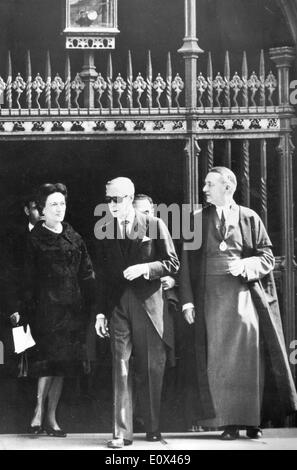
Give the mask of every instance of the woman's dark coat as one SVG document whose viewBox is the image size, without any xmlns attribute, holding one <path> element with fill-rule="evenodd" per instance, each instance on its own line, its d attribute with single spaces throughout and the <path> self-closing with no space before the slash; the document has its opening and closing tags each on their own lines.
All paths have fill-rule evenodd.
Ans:
<svg viewBox="0 0 297 470">
<path fill-rule="evenodd" d="M 89 305 L 95 303 L 95 283 L 93 267 L 84 242 L 79 234 L 75 232 L 69 224 L 63 222 L 63 233 L 55 234 L 44 227 L 40 221 L 34 228 L 28 238 L 27 249 L 25 259 L 24 282 L 24 308 L 27 314 L 34 338 L 37 344 L 35 350 L 36 361 L 75 361 L 84 359 L 85 330 L 88 320 L 83 298 L 87 299 Z"/>
</svg>

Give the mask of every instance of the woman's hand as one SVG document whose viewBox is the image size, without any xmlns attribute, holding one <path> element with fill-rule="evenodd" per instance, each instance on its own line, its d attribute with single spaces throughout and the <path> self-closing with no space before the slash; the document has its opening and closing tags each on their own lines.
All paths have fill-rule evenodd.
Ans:
<svg viewBox="0 0 297 470">
<path fill-rule="evenodd" d="M 17 312 L 13 313 L 10 317 L 10 320 L 13 326 L 17 326 L 17 325 L 20 321 L 20 314 Z"/>
<path fill-rule="evenodd" d="M 98 336 L 102 338 L 104 338 L 109 337 L 109 333 L 107 325 L 107 321 L 106 317 L 102 314 L 98 314 L 96 317 L 95 329 Z"/>
</svg>

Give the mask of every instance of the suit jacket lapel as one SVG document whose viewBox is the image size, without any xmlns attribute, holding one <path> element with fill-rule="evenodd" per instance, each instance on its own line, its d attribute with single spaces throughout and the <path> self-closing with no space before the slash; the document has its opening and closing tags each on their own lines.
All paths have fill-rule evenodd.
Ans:
<svg viewBox="0 0 297 470">
<path fill-rule="evenodd" d="M 112 222 L 113 224 L 113 237 L 111 238 L 107 238 L 105 239 L 105 243 L 107 244 L 109 251 L 113 252 L 116 260 L 117 260 L 117 263 L 121 265 L 121 269 L 123 270 L 126 268 L 126 264 L 123 252 L 122 251 L 119 241 L 119 236 L 121 239 L 121 234 L 120 230 L 119 225 L 116 218 L 114 218 Z"/>
</svg>

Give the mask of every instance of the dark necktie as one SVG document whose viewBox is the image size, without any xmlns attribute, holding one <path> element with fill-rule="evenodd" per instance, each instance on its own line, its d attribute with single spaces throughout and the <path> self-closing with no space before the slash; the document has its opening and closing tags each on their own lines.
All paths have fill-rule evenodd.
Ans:
<svg viewBox="0 0 297 470">
<path fill-rule="evenodd" d="M 127 239 L 128 237 L 128 231 L 127 233 L 129 221 L 127 220 L 125 220 L 121 222 L 122 228 L 123 226 L 122 231 L 122 235 L 123 239 Z"/>
<path fill-rule="evenodd" d="M 121 237 L 119 240 L 119 242 L 123 255 L 126 256 L 129 249 L 130 242 L 128 234 L 128 227 L 129 221 L 125 220 L 120 223 L 122 227 L 122 232 Z"/>
<path fill-rule="evenodd" d="M 226 233 L 226 222 L 224 214 L 224 212 L 222 209 L 221 222 L 220 228 L 221 234 L 224 240 Z"/>
</svg>

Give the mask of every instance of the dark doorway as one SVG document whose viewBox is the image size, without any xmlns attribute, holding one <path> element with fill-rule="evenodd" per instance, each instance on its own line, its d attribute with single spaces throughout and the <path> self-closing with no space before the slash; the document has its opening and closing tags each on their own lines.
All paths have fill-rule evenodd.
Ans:
<svg viewBox="0 0 297 470">
<path fill-rule="evenodd" d="M 129 176 L 135 183 L 136 191 L 151 195 L 156 203 L 183 203 L 183 141 L 66 141 L 44 141 L 6 142 L 1 144 L 0 175 L 0 203 L 1 231 L 2 236 L 11 236 L 12 231 L 25 222 L 21 204 L 23 196 L 42 183 L 60 181 L 68 185 L 69 199 L 66 218 L 91 246 L 95 222 L 94 209 L 103 199 L 106 181 L 117 176 Z M 87 375 L 81 379 L 68 379 L 65 384 L 59 415 L 60 421 L 68 432 L 111 432 L 112 399 L 111 388 L 111 362 L 109 344 L 97 340 L 97 363 L 91 383 Z M 34 407 L 36 392 L 36 381 L 31 379 L 1 378 L 0 397 L 0 433 L 25 433 Z M 167 430 L 182 430 L 181 419 L 178 414 L 178 397 L 174 397 L 174 378 L 170 371 L 169 384 L 170 390 L 165 393 L 163 419 Z M 173 412 L 172 406 L 176 407 L 176 413 Z"/>
</svg>

